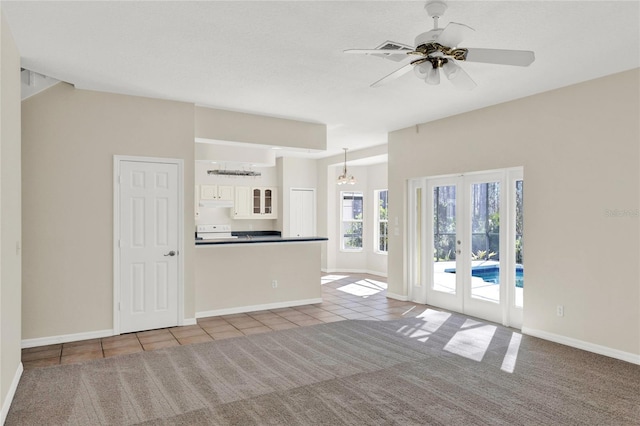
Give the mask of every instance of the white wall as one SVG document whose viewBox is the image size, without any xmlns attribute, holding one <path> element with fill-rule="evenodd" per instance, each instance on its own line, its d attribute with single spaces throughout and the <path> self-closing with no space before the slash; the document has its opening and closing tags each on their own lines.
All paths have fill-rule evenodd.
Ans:
<svg viewBox="0 0 640 426">
<path fill-rule="evenodd" d="M 318 187 L 318 234 L 329 238 L 328 242 L 323 245 L 322 256 L 322 265 L 323 271 L 332 272 L 366 272 L 386 276 L 387 272 L 387 255 L 379 254 L 374 252 L 374 190 L 387 189 L 387 166 L 386 162 L 365 166 L 353 166 L 349 165 L 352 160 L 373 159 L 383 162 L 387 153 L 387 145 L 382 145 L 348 153 L 348 173 L 356 176 L 357 184 L 339 186 L 335 183 L 337 176 L 341 174 L 344 163 L 343 155 L 334 156 L 323 159 L 317 161 Z M 365 205 L 363 239 L 363 250 L 359 252 L 346 252 L 340 250 L 340 191 L 358 191 L 363 192 Z"/>
<path fill-rule="evenodd" d="M 294 243 L 211 245 L 201 245 L 196 248 L 196 291 L 198 295 L 196 302 L 197 317 L 220 315 L 316 303 L 321 301 L 320 242 L 300 242 Z M 274 288 L 273 281 L 278 282 Z"/>
<path fill-rule="evenodd" d="M 184 160 L 185 250 L 184 254 L 185 276 L 185 318 L 195 318 L 193 243 L 194 221 L 194 160 L 193 105 L 184 103 L 80 90 L 64 83 L 60 83 L 22 102 L 23 209 L 23 339 L 28 339 L 112 330 L 113 321 L 113 155 L 122 155 L 175 158 Z"/>
<path fill-rule="evenodd" d="M 367 215 L 371 220 L 367 221 L 365 225 L 365 232 L 369 237 L 369 244 L 365 244 L 365 250 L 367 254 L 367 270 L 381 276 L 387 276 L 387 265 L 388 255 L 377 252 L 377 241 L 373 239 L 376 231 L 376 224 L 374 220 L 377 214 L 378 202 L 374 191 L 388 189 L 388 165 L 385 161 L 385 163 L 373 165 L 367 167 L 367 194 L 368 201 L 365 201 L 365 206 L 367 210 Z M 389 232 L 393 232 L 393 225 L 391 219 L 389 222 Z M 389 200 L 393 201 L 391 195 Z"/>
<path fill-rule="evenodd" d="M 0 411 L 0 424 L 4 423 L 22 369 L 21 360 L 21 194 L 21 160 L 20 57 L 5 17 L 0 10 L 0 190 Z"/>
<path fill-rule="evenodd" d="M 640 137 L 640 71 L 636 69 L 622 73 L 429 123 L 396 131 L 389 135 L 389 165 L 390 217 L 399 216 L 403 233 L 398 236 L 390 235 L 389 272 L 389 292 L 407 296 L 406 261 L 406 185 L 409 178 L 524 166 L 524 242 L 526 261 L 524 312 L 524 331 L 547 338 L 619 352 L 622 358 L 640 354 L 640 287 L 639 283 L 640 231 L 638 212 L 640 205 L 639 141 Z M 564 317 L 556 317 L 556 305 L 564 305 Z M 610 215 L 615 210 L 631 212 L 620 216 Z"/>
<path fill-rule="evenodd" d="M 195 137 L 210 140 L 216 140 L 295 148 L 321 151 L 326 149 L 326 125 L 287 119 L 222 110 L 197 106 L 195 110 Z"/>
</svg>

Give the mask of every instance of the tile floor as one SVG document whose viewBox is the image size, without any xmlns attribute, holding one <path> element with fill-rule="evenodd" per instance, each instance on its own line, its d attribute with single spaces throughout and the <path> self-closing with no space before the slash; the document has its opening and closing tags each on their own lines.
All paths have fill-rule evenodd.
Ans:
<svg viewBox="0 0 640 426">
<path fill-rule="evenodd" d="M 423 311 L 426 306 L 386 298 L 386 279 L 372 275 L 358 274 L 324 274 L 322 278 L 322 303 L 302 306 L 203 318 L 197 319 L 197 325 L 186 326 L 125 334 L 117 336 L 30 348 L 22 350 L 22 361 L 25 369 L 62 364 L 66 364 L 175 346 L 206 342 L 228 338 L 351 319 L 378 320 L 388 320 L 417 315 Z"/>
</svg>

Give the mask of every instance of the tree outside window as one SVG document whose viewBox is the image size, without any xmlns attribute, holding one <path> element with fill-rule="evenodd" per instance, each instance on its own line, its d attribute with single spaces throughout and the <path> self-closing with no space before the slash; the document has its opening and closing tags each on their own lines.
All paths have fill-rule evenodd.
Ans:
<svg viewBox="0 0 640 426">
<path fill-rule="evenodd" d="M 388 190 L 375 190 L 376 206 L 376 226 L 375 245 L 374 250 L 379 253 L 388 253 Z"/>
<path fill-rule="evenodd" d="M 341 208 L 342 230 L 341 246 L 343 250 L 362 250 L 363 236 L 363 194 L 360 192 L 341 192 Z"/>
</svg>

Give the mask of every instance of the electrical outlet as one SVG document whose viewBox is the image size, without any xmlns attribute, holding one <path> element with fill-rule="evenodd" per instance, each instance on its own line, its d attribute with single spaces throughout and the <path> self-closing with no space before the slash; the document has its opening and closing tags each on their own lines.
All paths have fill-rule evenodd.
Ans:
<svg viewBox="0 0 640 426">
<path fill-rule="evenodd" d="M 276 280 L 272 280 L 272 288 L 277 288 L 278 286 L 278 281 Z"/>
<path fill-rule="evenodd" d="M 564 309 L 563 305 L 557 305 L 556 312 L 557 316 L 559 317 L 563 317 L 564 315 Z"/>
</svg>

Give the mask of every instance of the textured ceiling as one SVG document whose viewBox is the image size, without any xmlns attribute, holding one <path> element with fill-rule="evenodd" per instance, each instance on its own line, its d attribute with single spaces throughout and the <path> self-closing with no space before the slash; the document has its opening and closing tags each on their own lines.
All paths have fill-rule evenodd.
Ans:
<svg viewBox="0 0 640 426">
<path fill-rule="evenodd" d="M 22 67 L 74 84 L 79 88 L 185 101 L 212 107 L 324 123 L 328 125 L 328 154 L 341 153 L 340 147 L 356 149 L 386 142 L 386 132 L 530 95 L 640 66 L 640 3 L 636 1 L 494 1 L 452 1 L 439 26 L 452 22 L 464 23 L 477 30 L 459 46 L 533 50 L 537 59 L 529 68 L 467 63 L 462 65 L 479 86 L 471 92 L 459 91 L 444 78 L 440 86 L 428 86 L 410 73 L 384 87 L 372 89 L 368 85 L 403 65 L 377 57 L 342 54 L 346 48 L 374 48 L 387 40 L 413 45 L 415 36 L 432 28 L 432 21 L 424 10 L 424 1 L 333 1 L 85 2 L 1 2 L 22 57 Z"/>
</svg>

